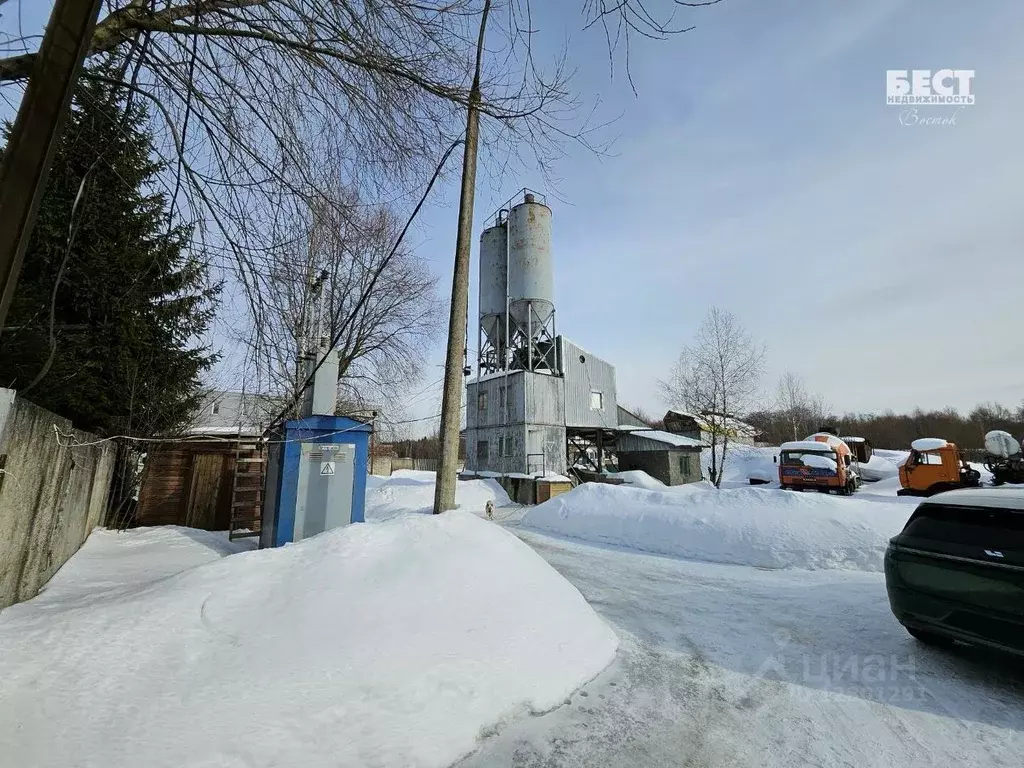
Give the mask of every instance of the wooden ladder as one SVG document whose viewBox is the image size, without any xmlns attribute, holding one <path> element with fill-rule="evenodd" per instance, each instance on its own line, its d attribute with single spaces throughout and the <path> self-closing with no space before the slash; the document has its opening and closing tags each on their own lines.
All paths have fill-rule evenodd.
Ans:
<svg viewBox="0 0 1024 768">
<path fill-rule="evenodd" d="M 262 507 L 266 467 L 264 443 L 256 438 L 241 439 L 236 443 L 235 464 L 231 502 L 231 513 L 229 531 L 229 540 L 260 536 Z"/>
</svg>

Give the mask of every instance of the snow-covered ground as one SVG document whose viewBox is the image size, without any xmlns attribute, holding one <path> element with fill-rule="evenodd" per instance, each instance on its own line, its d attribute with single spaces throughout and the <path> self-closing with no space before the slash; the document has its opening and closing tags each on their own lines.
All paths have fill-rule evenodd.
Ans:
<svg viewBox="0 0 1024 768">
<path fill-rule="evenodd" d="M 562 708 L 540 717 L 518 720 L 489 740 L 459 768 L 590 766 L 613 768 L 700 766 L 722 768 L 847 768 L 1019 767 L 1024 749 L 1024 667 L 1010 660 L 964 649 L 951 652 L 926 647 L 909 636 L 890 614 L 882 573 L 841 570 L 774 570 L 687 561 L 583 543 L 519 529 L 519 534 L 573 583 L 620 635 L 618 660 Z"/>
<path fill-rule="evenodd" d="M 716 490 L 702 485 L 677 486 L 670 493 L 603 484 L 585 484 L 529 510 L 521 522 L 530 528 L 598 543 L 710 562 L 731 563 L 767 568 L 838 568 L 881 571 L 887 541 L 901 530 L 915 505 L 914 500 L 844 497 L 753 487 Z"/>
<path fill-rule="evenodd" d="M 121 765 L 256 766 L 263 765 L 458 766 L 807 766 L 877 768 L 948 765 L 1019 766 L 1024 749 L 1024 665 L 978 652 L 935 650 L 913 640 L 890 614 L 879 557 L 885 539 L 901 526 L 919 500 L 896 498 L 897 477 L 874 483 L 850 498 L 788 492 L 764 486 L 713 490 L 703 483 L 669 489 L 637 474 L 633 486 L 588 485 L 537 507 L 516 507 L 493 480 L 459 482 L 459 512 L 431 516 L 433 473 L 405 473 L 370 480 L 367 522 L 277 550 L 241 553 L 221 535 L 181 529 L 141 529 L 127 534 L 97 531 L 37 599 L 0 612 L 0 766 Z M 488 499 L 507 527 L 480 519 Z M 558 537 L 526 525 L 558 529 Z"/>
<path fill-rule="evenodd" d="M 510 532 L 464 511 L 436 517 L 409 513 L 384 522 L 349 526 L 279 549 L 226 555 L 235 548 L 218 535 L 179 529 L 141 529 L 124 533 L 97 531 L 38 598 L 0 612 L 0 766 L 392 766 L 447 766 L 473 749 L 479 736 L 519 714 L 548 711 L 605 668 L 615 655 L 617 637 L 568 582 Z"/>
<path fill-rule="evenodd" d="M 372 475 L 368 476 L 365 518 L 367 521 L 388 519 L 406 513 L 431 513 L 433 508 L 436 472 L 409 470 L 398 470 L 388 477 Z M 487 501 L 493 501 L 495 508 L 512 505 L 509 497 L 497 480 L 488 478 L 458 481 L 456 492 L 456 502 L 458 509 L 480 514 L 484 511 Z"/>
</svg>

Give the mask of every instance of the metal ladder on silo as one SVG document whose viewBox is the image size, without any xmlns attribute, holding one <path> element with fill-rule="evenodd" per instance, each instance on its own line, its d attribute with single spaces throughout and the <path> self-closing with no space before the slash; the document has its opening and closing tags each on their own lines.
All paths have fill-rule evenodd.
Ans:
<svg viewBox="0 0 1024 768">
<path fill-rule="evenodd" d="M 231 512 L 229 528 L 229 539 L 237 539 L 260 535 L 261 516 L 265 477 L 265 444 L 257 438 L 241 439 L 236 443 L 235 462 L 231 500 Z"/>
</svg>

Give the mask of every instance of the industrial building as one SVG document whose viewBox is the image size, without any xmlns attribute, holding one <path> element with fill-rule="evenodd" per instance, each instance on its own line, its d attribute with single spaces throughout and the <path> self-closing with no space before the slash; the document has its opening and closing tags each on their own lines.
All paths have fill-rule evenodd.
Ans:
<svg viewBox="0 0 1024 768">
<path fill-rule="evenodd" d="M 466 426 L 466 472 L 523 477 L 586 471 L 597 473 L 620 466 L 617 451 L 626 438 L 631 454 L 656 452 L 667 456 L 629 458 L 639 468 L 665 466 L 651 473 L 676 483 L 700 479 L 699 459 L 686 464 L 702 444 L 697 439 L 680 446 L 675 435 L 669 444 L 653 435 L 642 439 L 643 426 L 620 421 L 614 366 L 556 332 L 551 240 L 552 212 L 540 196 L 525 189 L 490 219 L 480 237 L 478 350 L 476 375 L 467 381 Z"/>
</svg>

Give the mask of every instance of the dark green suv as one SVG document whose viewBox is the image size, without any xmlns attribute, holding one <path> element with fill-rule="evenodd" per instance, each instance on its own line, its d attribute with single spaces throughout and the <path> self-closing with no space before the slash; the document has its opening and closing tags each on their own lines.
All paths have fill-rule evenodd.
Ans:
<svg viewBox="0 0 1024 768">
<path fill-rule="evenodd" d="M 1024 655 L 1024 488 L 954 490 L 936 495 L 918 506 L 901 533 L 891 540 L 885 558 L 885 575 L 890 604 L 894 615 L 915 638 L 934 644 L 951 644 L 953 640 L 992 647 Z"/>
</svg>

